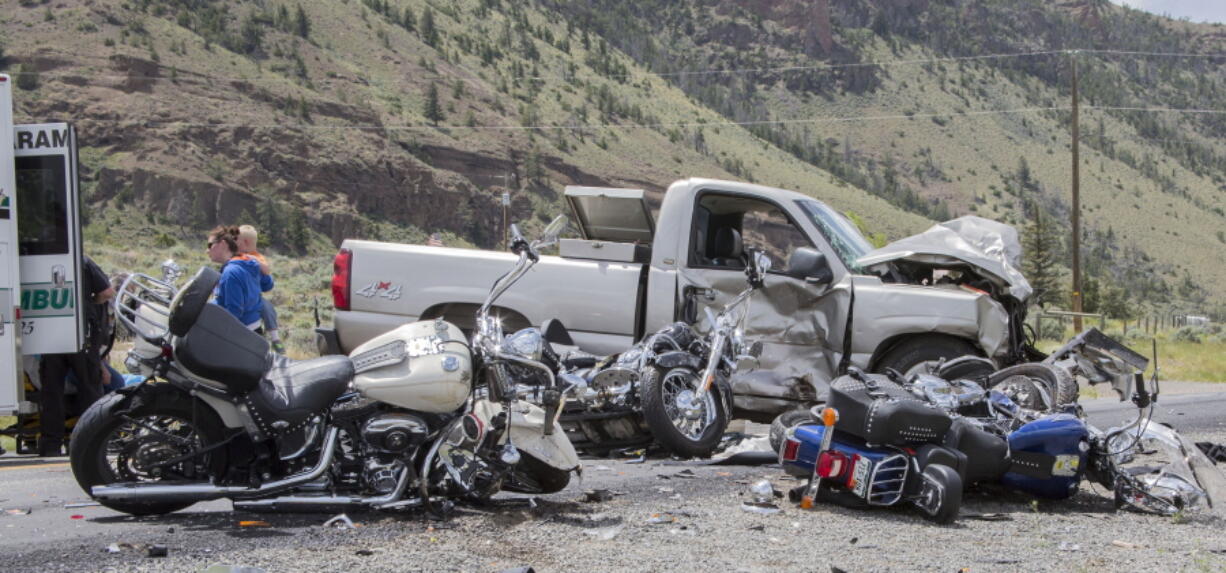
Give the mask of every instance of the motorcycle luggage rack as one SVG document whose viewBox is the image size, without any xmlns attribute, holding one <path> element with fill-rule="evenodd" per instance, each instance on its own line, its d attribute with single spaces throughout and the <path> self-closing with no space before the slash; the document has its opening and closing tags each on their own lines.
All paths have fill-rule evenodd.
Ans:
<svg viewBox="0 0 1226 573">
<path fill-rule="evenodd" d="M 897 503 L 902 497 L 908 471 L 909 464 L 905 455 L 897 454 L 886 458 L 877 463 L 873 470 L 868 489 L 866 500 L 870 505 L 888 506 Z"/>
<path fill-rule="evenodd" d="M 114 300 L 114 316 L 131 332 L 152 344 L 160 344 L 168 333 L 171 302 L 178 291 L 173 285 L 165 281 L 140 273 L 132 273 L 121 285 Z"/>
</svg>

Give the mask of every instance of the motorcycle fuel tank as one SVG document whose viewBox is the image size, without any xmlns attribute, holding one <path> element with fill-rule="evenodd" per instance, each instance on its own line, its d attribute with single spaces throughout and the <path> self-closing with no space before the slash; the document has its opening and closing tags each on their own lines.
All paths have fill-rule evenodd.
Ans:
<svg viewBox="0 0 1226 573">
<path fill-rule="evenodd" d="M 1013 459 L 1013 467 L 1001 480 L 1004 485 L 1033 495 L 1050 499 L 1066 499 L 1076 492 L 1087 465 L 1089 431 L 1084 421 L 1070 414 L 1052 414 L 1027 423 L 1008 435 L 1009 448 Z"/>
<path fill-rule="evenodd" d="M 409 323 L 372 339 L 355 349 L 350 355 L 355 367 L 354 388 L 364 396 L 390 404 L 421 412 L 444 413 L 454 411 L 462 405 L 469 395 L 472 376 L 472 361 L 465 337 L 460 329 L 454 325 L 440 319 Z"/>
</svg>

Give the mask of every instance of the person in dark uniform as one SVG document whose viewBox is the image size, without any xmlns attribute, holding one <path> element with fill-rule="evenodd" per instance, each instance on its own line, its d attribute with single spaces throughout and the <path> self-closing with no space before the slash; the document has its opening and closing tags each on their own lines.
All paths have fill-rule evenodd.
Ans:
<svg viewBox="0 0 1226 573">
<path fill-rule="evenodd" d="M 82 412 L 103 395 L 102 368 L 98 352 L 106 342 L 106 305 L 115 294 L 106 275 L 90 258 L 82 255 L 82 275 L 78 281 L 80 288 L 78 299 L 85 314 L 86 334 L 83 348 L 76 353 L 64 354 L 46 354 L 41 357 L 40 374 L 41 383 L 40 396 L 40 433 L 38 443 L 39 456 L 61 456 L 65 430 L 65 412 L 64 399 L 65 379 L 70 369 L 78 381 L 76 397 L 77 411 Z"/>
</svg>

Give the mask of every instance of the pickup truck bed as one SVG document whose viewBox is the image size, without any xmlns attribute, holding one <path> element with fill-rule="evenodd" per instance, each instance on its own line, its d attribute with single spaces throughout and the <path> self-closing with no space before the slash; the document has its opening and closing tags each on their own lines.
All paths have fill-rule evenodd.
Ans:
<svg viewBox="0 0 1226 573">
<path fill-rule="evenodd" d="M 350 310 L 336 310 L 335 321 L 342 351 L 348 353 L 359 344 L 397 325 L 420 319 L 444 316 L 464 329 L 470 329 L 475 311 L 495 281 L 513 266 L 516 256 L 510 253 L 354 240 L 345 240 L 341 248 L 351 250 Z M 571 259 L 544 255 L 539 264 L 501 297 L 499 307 L 506 309 L 503 324 L 507 333 L 555 317 L 564 323 L 580 347 L 595 353 L 616 353 L 632 345 L 638 317 L 634 309 L 643 307 L 639 300 L 643 295 L 643 264 Z M 413 285 L 407 289 L 401 281 L 411 275 Z M 412 309 L 424 309 L 419 316 Z"/>
</svg>

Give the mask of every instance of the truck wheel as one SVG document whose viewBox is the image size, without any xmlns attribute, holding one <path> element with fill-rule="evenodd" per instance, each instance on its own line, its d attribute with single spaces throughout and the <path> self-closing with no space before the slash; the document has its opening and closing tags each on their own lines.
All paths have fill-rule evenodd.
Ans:
<svg viewBox="0 0 1226 573">
<path fill-rule="evenodd" d="M 795 409 L 782 413 L 773 420 L 770 427 L 769 438 L 769 442 L 771 447 L 774 452 L 778 453 L 783 444 L 787 430 L 797 425 L 814 421 L 811 412 L 806 409 Z"/>
<path fill-rule="evenodd" d="M 963 488 L 961 479 L 955 469 L 939 464 L 934 464 L 926 467 L 922 473 L 922 483 L 919 495 L 913 502 L 923 511 L 925 518 L 940 524 L 948 524 L 956 520 L 959 513 Z"/>
<path fill-rule="evenodd" d="M 964 356 L 977 354 L 976 348 L 967 342 L 950 336 L 938 335 L 930 335 L 907 340 L 889 351 L 878 361 L 874 370 L 882 373 L 891 368 L 897 371 L 907 378 L 916 373 L 927 373 L 928 369 L 943 359 L 948 360 Z"/>
<path fill-rule="evenodd" d="M 74 430 L 69 449 L 71 467 L 76 481 L 87 494 L 93 486 L 129 482 L 172 481 L 210 482 L 210 476 L 224 475 L 226 453 L 224 448 L 203 455 L 200 463 L 181 462 L 167 467 L 157 467 L 158 462 L 187 454 L 223 440 L 224 426 L 208 406 L 198 405 L 194 408 L 190 398 L 177 392 L 171 393 L 144 394 L 131 399 L 140 401 L 121 418 L 118 413 L 128 397 L 114 392 L 92 405 L 84 414 Z M 99 499 L 101 504 L 114 510 L 133 515 L 150 515 L 170 513 L 189 506 L 195 502 L 124 501 Z M 137 420 L 142 426 L 126 420 Z"/>
<path fill-rule="evenodd" d="M 652 366 L 647 368 L 643 380 L 642 408 L 644 417 L 656 441 L 677 455 L 684 457 L 710 457 L 727 427 L 729 420 L 719 389 L 713 386 L 702 400 L 695 403 L 693 398 L 699 384 L 699 373 L 685 366 L 668 369 Z"/>
</svg>

